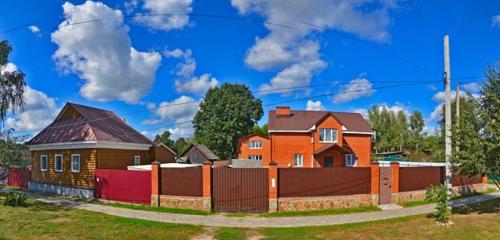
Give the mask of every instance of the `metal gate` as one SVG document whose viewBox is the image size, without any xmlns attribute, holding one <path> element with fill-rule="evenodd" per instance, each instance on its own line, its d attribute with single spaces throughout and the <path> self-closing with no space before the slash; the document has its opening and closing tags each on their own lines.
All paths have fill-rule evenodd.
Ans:
<svg viewBox="0 0 500 240">
<path fill-rule="evenodd" d="M 264 168 L 213 168 L 213 178 L 212 182 L 213 196 L 213 210 L 220 212 L 267 212 L 269 208 L 268 185 L 268 169 Z"/>
<path fill-rule="evenodd" d="M 381 167 L 380 170 L 380 184 L 379 182 L 380 188 L 380 193 L 379 198 L 380 196 L 379 203 L 382 204 L 391 204 L 392 202 L 392 171 L 391 167 Z"/>
</svg>

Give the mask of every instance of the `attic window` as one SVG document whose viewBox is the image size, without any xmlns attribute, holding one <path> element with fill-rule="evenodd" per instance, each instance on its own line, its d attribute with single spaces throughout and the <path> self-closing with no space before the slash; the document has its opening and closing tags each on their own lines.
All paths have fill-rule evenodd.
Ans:
<svg viewBox="0 0 500 240">
<path fill-rule="evenodd" d="M 336 143 L 337 141 L 337 129 L 329 128 L 319 128 L 320 136 L 319 138 L 320 142 L 327 142 Z"/>
</svg>

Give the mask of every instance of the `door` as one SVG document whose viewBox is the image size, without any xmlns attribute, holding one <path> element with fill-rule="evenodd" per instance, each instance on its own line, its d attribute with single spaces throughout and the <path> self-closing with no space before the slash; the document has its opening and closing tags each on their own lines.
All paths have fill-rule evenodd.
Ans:
<svg viewBox="0 0 500 240">
<path fill-rule="evenodd" d="M 326 168 L 330 168 L 334 166 L 333 163 L 333 157 L 331 156 L 325 156 L 324 159 L 324 167 Z"/>
<path fill-rule="evenodd" d="M 392 172 L 391 167 L 380 167 L 380 183 L 379 181 L 380 188 L 379 203 L 382 204 L 391 204 L 392 202 Z"/>
<path fill-rule="evenodd" d="M 213 178 L 212 184 L 213 194 L 213 210 L 221 212 L 268 212 L 269 200 L 268 194 L 269 192 L 268 185 L 268 168 L 212 168 Z"/>
</svg>

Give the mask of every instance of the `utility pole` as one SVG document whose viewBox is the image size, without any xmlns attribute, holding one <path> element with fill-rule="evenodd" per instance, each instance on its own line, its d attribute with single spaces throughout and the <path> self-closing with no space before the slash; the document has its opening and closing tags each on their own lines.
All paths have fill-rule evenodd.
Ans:
<svg viewBox="0 0 500 240">
<path fill-rule="evenodd" d="M 452 191 L 452 185 L 451 180 L 452 176 L 451 169 L 451 153 L 452 149 L 451 136 L 451 99 L 450 86 L 451 82 L 450 77 L 450 65 L 449 42 L 449 36 L 445 34 L 444 39 L 444 74 L 445 96 L 445 151 L 446 171 L 445 184 L 448 191 L 448 195 L 450 195 Z"/>
<path fill-rule="evenodd" d="M 461 84 L 457 83 L 456 88 L 456 97 L 455 101 L 456 107 L 456 122 L 455 126 L 458 128 L 459 127 L 460 111 L 460 85 Z M 460 151 L 459 150 L 458 142 L 457 141 L 456 148 L 456 152 Z"/>
</svg>

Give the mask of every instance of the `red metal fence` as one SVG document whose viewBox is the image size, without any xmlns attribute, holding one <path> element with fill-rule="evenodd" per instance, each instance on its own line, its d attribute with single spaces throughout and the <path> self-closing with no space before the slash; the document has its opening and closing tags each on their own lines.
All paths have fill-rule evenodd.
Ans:
<svg viewBox="0 0 500 240">
<path fill-rule="evenodd" d="M 278 170 L 278 197 L 297 197 L 320 196 L 352 195 L 353 194 L 366 194 L 370 193 L 371 179 L 371 168 L 352 168 L 346 167 L 344 168 L 283 168 Z"/>
<path fill-rule="evenodd" d="M 199 197 L 203 196 L 202 181 L 202 170 L 201 166 L 196 168 L 165 168 L 161 169 L 161 182 L 160 187 L 162 195 L 185 196 L 192 196 Z"/>
<path fill-rule="evenodd" d="M 7 183 L 10 186 L 14 187 L 27 189 L 28 187 L 28 183 L 31 177 L 31 170 L 27 168 L 11 168 L 10 170 L 9 168 L 9 173 Z"/>
<path fill-rule="evenodd" d="M 151 172 L 149 171 L 112 170 L 96 169 L 95 172 L 96 180 L 95 197 L 101 199 L 125 202 L 134 203 L 150 204 L 151 200 Z"/>
<path fill-rule="evenodd" d="M 399 172 L 399 192 L 411 191 L 424 190 L 428 187 L 434 185 L 440 185 L 442 182 L 442 172 L 441 167 L 400 167 Z"/>
<path fill-rule="evenodd" d="M 452 186 L 460 186 L 465 185 L 478 184 L 482 183 L 481 178 L 472 179 L 467 176 L 461 175 L 453 175 L 452 178 Z"/>
</svg>

